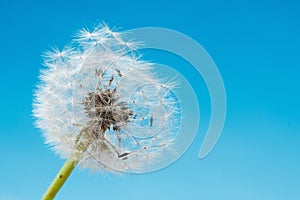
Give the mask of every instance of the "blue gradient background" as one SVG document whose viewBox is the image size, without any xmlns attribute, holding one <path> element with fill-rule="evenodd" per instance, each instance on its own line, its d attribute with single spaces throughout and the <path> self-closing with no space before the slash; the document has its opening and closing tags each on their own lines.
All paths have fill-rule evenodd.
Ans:
<svg viewBox="0 0 300 200">
<path fill-rule="evenodd" d="M 59 49 L 70 41 L 72 34 L 81 27 L 91 27 L 99 22 L 104 21 L 111 25 L 127 29 L 148 26 L 154 26 L 170 28 L 186 34 L 198 41 L 209 53 L 216 63 L 223 77 L 227 92 L 228 104 L 227 118 L 222 136 L 211 154 L 203 160 L 198 160 L 198 152 L 204 136 L 209 119 L 209 97 L 204 84 L 192 71 L 184 73 L 194 87 L 201 104 L 201 128 L 190 149 L 175 163 L 169 167 L 154 173 L 139 175 L 125 175 L 121 177 L 95 175 L 86 170 L 76 169 L 58 195 L 56 199 L 102 199 L 161 200 L 165 199 L 246 200 L 291 200 L 300 199 L 300 105 L 300 82 L 299 78 L 300 68 L 300 20 L 300 4 L 296 1 L 258 0 L 200 1 L 183 1 L 170 3 L 164 0 L 147 2 L 137 1 L 124 2 L 118 1 L 45 1 L 29 1 L 22 3 L 15 0 L 0 0 L 0 96 L 0 200 L 22 200 L 39 199 L 64 161 L 46 147 L 39 131 L 33 127 L 33 120 L 31 116 L 31 109 L 33 90 L 38 81 L 37 77 L 42 64 L 41 53 L 55 44 Z M 171 55 L 148 52 L 147 56 L 159 54 L 158 58 L 171 66 L 182 62 L 183 70 L 187 64 Z"/>
</svg>

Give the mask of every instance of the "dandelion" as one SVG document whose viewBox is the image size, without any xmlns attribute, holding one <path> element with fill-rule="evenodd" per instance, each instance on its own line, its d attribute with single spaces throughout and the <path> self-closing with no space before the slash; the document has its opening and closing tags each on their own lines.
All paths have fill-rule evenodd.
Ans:
<svg viewBox="0 0 300 200">
<path fill-rule="evenodd" d="M 157 78 L 153 70 L 153 64 L 142 60 L 135 50 L 137 43 L 125 41 L 123 32 L 114 32 L 105 25 L 101 25 L 90 31 L 82 29 L 71 42 L 72 46 L 65 47 L 62 51 L 55 49 L 44 54 L 44 63 L 47 68 L 41 71 L 40 81 L 35 94 L 33 114 L 36 118 L 36 126 L 41 129 L 44 134 L 46 143 L 58 154 L 67 161 L 42 199 L 53 199 L 59 189 L 77 164 L 83 168 L 88 168 L 97 171 L 116 173 L 129 172 L 140 172 L 149 171 L 154 164 L 164 158 L 180 127 L 181 119 L 181 109 L 179 101 L 171 89 L 177 84 Z"/>
</svg>

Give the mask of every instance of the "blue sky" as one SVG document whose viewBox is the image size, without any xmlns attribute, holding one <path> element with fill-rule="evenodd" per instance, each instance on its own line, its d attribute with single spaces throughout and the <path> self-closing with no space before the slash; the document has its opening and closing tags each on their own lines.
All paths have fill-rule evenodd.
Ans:
<svg viewBox="0 0 300 200">
<path fill-rule="evenodd" d="M 295 1 L 247 1 L 243 0 L 219 1 L 176 1 L 172 3 L 163 0 L 147 2 L 137 1 L 126 2 L 116 1 L 31 1 L 23 2 L 3 0 L 0 3 L 0 59 L 0 158 L 0 200 L 20 200 L 39 199 L 64 161 L 47 148 L 39 130 L 34 128 L 31 114 L 33 93 L 42 61 L 41 55 L 45 50 L 54 45 L 61 48 L 68 43 L 75 31 L 83 27 L 91 27 L 103 21 L 110 25 L 127 29 L 149 26 L 170 28 L 186 34 L 198 41 L 209 53 L 217 65 L 223 78 L 226 89 L 228 105 L 226 122 L 220 140 L 209 156 L 202 160 L 198 160 L 198 152 L 203 139 L 210 115 L 208 95 L 201 77 L 195 77 L 187 71 L 187 78 L 195 89 L 197 96 L 201 101 L 201 120 L 200 129 L 191 147 L 177 162 L 165 169 L 152 173 L 139 175 L 105 176 L 92 174 L 87 170 L 76 169 L 58 195 L 56 199 L 133 199 L 155 200 L 166 199 L 194 199 L 217 200 L 222 199 L 241 200 L 282 200 L 300 198 L 300 116 L 300 82 L 299 78 L 300 68 L 299 54 L 300 50 L 300 4 Z M 169 65 L 182 62 L 167 54 L 161 54 L 156 58 Z M 149 51 L 146 56 L 153 56 L 159 53 Z"/>
</svg>

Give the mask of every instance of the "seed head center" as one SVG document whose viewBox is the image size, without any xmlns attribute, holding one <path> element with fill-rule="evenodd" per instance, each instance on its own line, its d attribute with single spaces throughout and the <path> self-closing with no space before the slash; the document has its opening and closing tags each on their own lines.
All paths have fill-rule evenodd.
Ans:
<svg viewBox="0 0 300 200">
<path fill-rule="evenodd" d="M 133 113 L 125 102 L 118 102 L 119 98 L 116 94 L 116 89 L 110 90 L 109 88 L 103 91 L 99 90 L 92 92 L 88 93 L 84 101 L 84 109 L 90 119 L 93 126 L 93 130 L 96 132 L 103 133 L 107 130 L 111 128 L 115 131 L 120 131 L 122 127 L 128 122 Z"/>
</svg>

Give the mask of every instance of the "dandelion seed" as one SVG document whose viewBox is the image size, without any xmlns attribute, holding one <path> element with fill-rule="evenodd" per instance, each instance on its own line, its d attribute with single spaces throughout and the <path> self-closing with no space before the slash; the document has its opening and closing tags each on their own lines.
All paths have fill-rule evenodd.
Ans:
<svg viewBox="0 0 300 200">
<path fill-rule="evenodd" d="M 153 64 L 141 60 L 135 51 L 135 43 L 124 41 L 122 32 L 114 32 L 105 25 L 97 27 L 91 32 L 83 28 L 74 39 L 72 47 L 65 47 L 63 51 L 54 48 L 52 52 L 48 51 L 44 54 L 45 64 L 48 68 L 42 71 L 40 76 L 41 82 L 35 94 L 33 114 L 36 118 L 36 125 L 43 131 L 46 141 L 61 157 L 69 159 L 65 166 L 68 170 L 72 170 L 77 163 L 84 168 L 90 168 L 94 170 L 106 171 L 114 173 L 123 172 L 139 172 L 146 171 L 152 163 L 164 158 L 162 153 L 173 141 L 179 129 L 181 121 L 181 110 L 179 100 L 172 92 L 173 82 L 165 82 L 155 77 L 152 71 Z M 61 173 L 56 180 L 60 180 Z"/>
</svg>

